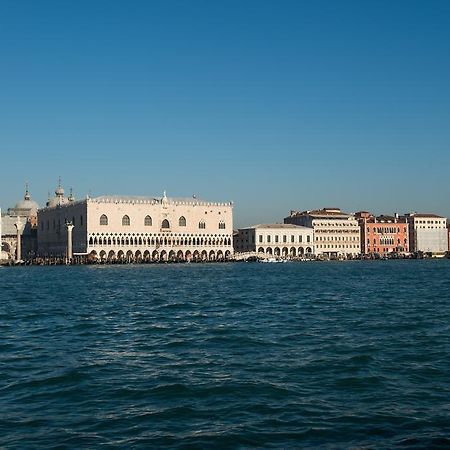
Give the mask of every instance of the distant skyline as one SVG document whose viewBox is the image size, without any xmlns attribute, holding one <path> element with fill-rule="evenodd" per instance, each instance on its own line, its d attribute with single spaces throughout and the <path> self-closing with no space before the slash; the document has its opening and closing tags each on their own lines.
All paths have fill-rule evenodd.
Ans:
<svg viewBox="0 0 450 450">
<path fill-rule="evenodd" d="M 66 192 L 73 187 L 76 198 L 112 194 L 161 196 L 165 189 L 169 196 L 196 196 L 214 201 L 235 201 L 235 227 L 282 220 L 290 211 L 335 206 L 349 212 L 368 210 L 375 213 L 432 212 L 450 217 L 448 171 L 450 160 L 450 1 L 327 1 L 165 2 L 84 1 L 4 1 L 0 3 L 0 165 L 0 206 L 4 211 L 22 198 L 26 181 L 34 199 L 44 206 L 48 191 L 53 193 L 60 175 Z"/>
</svg>

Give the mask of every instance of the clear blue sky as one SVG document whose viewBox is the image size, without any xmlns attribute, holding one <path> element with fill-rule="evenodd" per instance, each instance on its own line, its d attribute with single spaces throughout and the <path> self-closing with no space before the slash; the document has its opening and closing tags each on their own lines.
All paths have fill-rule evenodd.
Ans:
<svg viewBox="0 0 450 450">
<path fill-rule="evenodd" d="M 67 1 L 3 0 L 0 4 L 0 206 L 5 209 L 22 196 L 24 182 L 28 179 L 33 196 L 42 204 L 61 176 L 65 187 L 73 186 L 76 196 L 109 194 L 161 195 L 164 189 L 171 195 L 235 201 L 235 226 L 280 220 L 292 209 L 309 209 L 325 206 L 339 206 L 346 211 L 369 210 L 379 214 L 415 210 L 450 215 L 450 1 L 287 1 L 138 1 L 88 0 Z"/>
</svg>

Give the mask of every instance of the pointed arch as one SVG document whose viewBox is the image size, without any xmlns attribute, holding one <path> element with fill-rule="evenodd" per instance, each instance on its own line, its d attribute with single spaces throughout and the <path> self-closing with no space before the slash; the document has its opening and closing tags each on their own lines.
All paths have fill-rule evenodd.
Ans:
<svg viewBox="0 0 450 450">
<path fill-rule="evenodd" d="M 107 226 L 108 224 L 108 217 L 104 214 L 103 214 L 100 216 L 99 223 L 101 226 Z"/>
<path fill-rule="evenodd" d="M 130 226 L 130 217 L 128 215 L 124 215 L 122 218 L 122 226 Z"/>
<path fill-rule="evenodd" d="M 183 216 L 182 215 L 179 219 L 179 226 L 182 227 L 186 227 L 186 218 Z"/>
</svg>

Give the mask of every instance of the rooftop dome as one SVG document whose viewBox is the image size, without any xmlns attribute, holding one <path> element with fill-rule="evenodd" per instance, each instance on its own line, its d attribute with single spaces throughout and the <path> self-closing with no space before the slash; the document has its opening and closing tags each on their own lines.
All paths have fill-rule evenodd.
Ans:
<svg viewBox="0 0 450 450">
<path fill-rule="evenodd" d="M 55 191 L 55 195 L 63 197 L 65 192 L 61 184 L 61 177 L 59 177 L 58 186 Z"/>
<path fill-rule="evenodd" d="M 65 192 L 63 188 L 61 187 L 63 186 L 58 186 L 55 191 L 55 194 L 58 196 L 63 196 Z"/>
<path fill-rule="evenodd" d="M 39 209 L 39 205 L 34 201 L 32 200 L 28 190 L 28 185 L 25 192 L 24 199 L 18 202 L 15 207 L 14 209 L 17 210 L 25 210 L 27 211 L 29 216 L 37 215 L 37 210 Z"/>
<path fill-rule="evenodd" d="M 55 207 L 60 205 L 67 204 L 70 200 L 64 196 L 65 192 L 61 184 L 61 178 L 59 178 L 58 186 L 55 190 L 55 197 L 49 199 L 46 205 L 48 207 Z"/>
</svg>

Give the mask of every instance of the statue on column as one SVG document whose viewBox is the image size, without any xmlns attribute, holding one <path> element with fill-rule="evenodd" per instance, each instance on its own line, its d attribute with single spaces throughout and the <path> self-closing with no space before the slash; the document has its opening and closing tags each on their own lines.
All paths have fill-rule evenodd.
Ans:
<svg viewBox="0 0 450 450">
<path fill-rule="evenodd" d="M 17 221 L 14 225 L 17 231 L 17 235 L 16 254 L 16 263 L 21 263 L 22 261 L 22 250 L 21 239 L 25 224 L 21 221 L 20 217 L 17 217 Z"/>
</svg>

